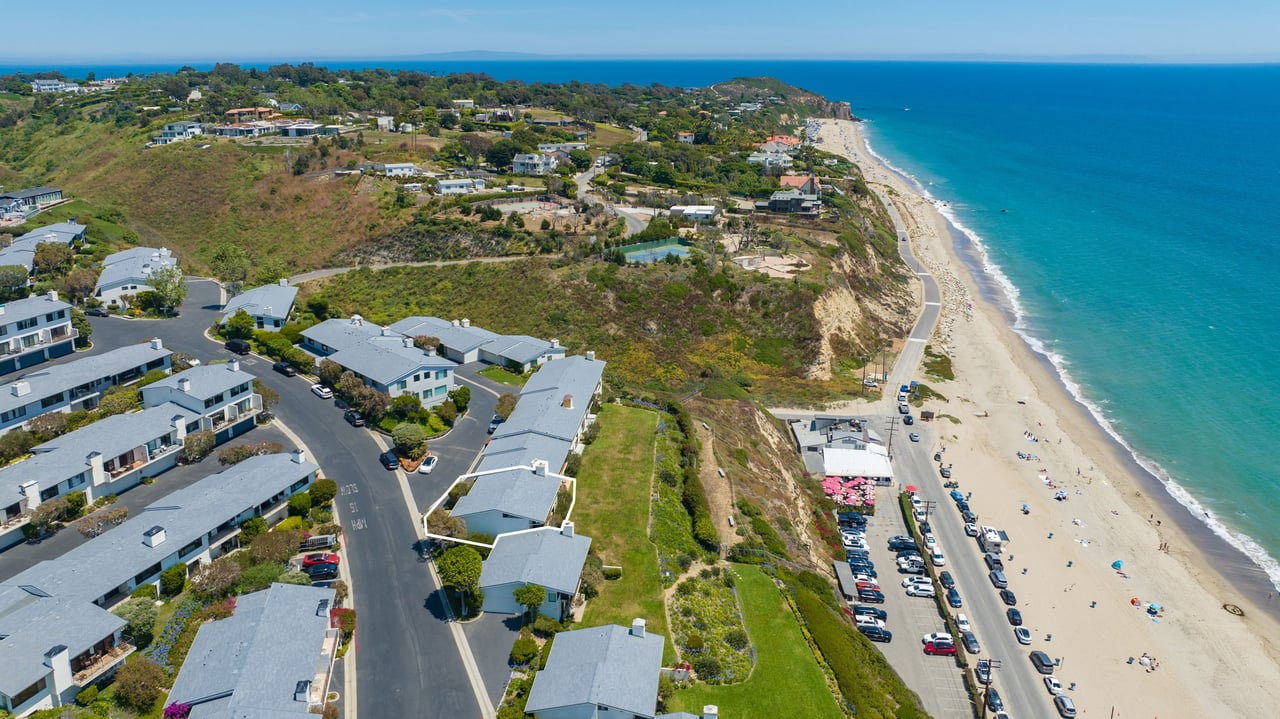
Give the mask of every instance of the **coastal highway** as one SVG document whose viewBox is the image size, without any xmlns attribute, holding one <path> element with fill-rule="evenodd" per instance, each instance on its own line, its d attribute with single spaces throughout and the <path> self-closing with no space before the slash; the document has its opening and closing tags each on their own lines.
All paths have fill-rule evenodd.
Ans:
<svg viewBox="0 0 1280 719">
<path fill-rule="evenodd" d="M 1041 650 L 1054 657 L 1053 645 L 1035 631 L 1038 613 L 1049 610 L 1018 603 L 1025 624 L 1033 633 L 1033 644 L 1028 646 L 1018 644 L 1006 616 L 1006 608 L 988 578 L 988 572 L 975 539 L 964 534 L 963 520 L 945 488 L 932 457 L 941 445 L 939 436 L 945 432 L 945 425 L 921 423 L 913 427 L 920 435 L 920 443 L 903 442 L 894 454 L 895 472 L 900 485 L 912 484 L 919 488 L 918 497 L 936 502 L 930 517 L 931 527 L 946 560 L 945 569 L 951 571 L 964 606 L 954 611 L 966 614 L 981 645 L 981 654 L 968 656 L 971 666 L 980 658 L 1000 660 L 1001 668 L 993 672 L 993 686 L 999 693 L 1011 717 L 1048 717 L 1056 713 L 1040 676 L 1027 657 L 1032 650 Z M 1011 548 L 1003 556 L 1010 590 L 1017 594 L 1020 585 L 1029 582 L 1022 574 L 1022 566 L 1010 558 L 1017 556 L 1015 535 Z M 983 506 L 999 499 L 974 494 L 969 503 L 981 524 Z M 979 471 L 973 468 L 956 467 L 952 478 L 959 482 L 961 491 L 965 491 L 965 471 Z M 1069 684 L 1069 677 L 1059 676 L 1064 685 Z M 919 638 L 903 637 L 917 643 Z"/>
<path fill-rule="evenodd" d="M 917 371 L 922 360 L 924 347 L 932 335 L 940 316 L 941 306 L 941 293 L 937 281 L 914 255 L 911 249 L 906 228 L 894 203 L 881 189 L 872 188 L 886 208 L 892 220 L 899 240 L 898 245 L 902 259 L 909 269 L 919 277 L 923 286 L 923 305 L 922 310 L 898 357 L 887 379 L 884 395 L 892 406 L 896 406 L 896 391 L 899 386 L 909 383 Z"/>
</svg>

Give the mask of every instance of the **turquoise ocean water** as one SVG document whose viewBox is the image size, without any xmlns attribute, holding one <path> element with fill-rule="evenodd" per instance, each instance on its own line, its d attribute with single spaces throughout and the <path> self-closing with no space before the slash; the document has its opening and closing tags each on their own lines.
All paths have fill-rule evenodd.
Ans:
<svg viewBox="0 0 1280 719">
<path fill-rule="evenodd" d="M 385 67 L 444 72 L 477 70 L 501 79 L 699 86 L 741 75 L 771 75 L 837 100 L 847 100 L 867 123 L 872 149 L 950 207 L 949 213 L 979 251 L 975 270 L 1026 340 L 1058 369 L 1064 383 L 1115 437 L 1197 518 L 1257 562 L 1280 585 L 1280 360 L 1280 112 L 1280 66 L 1127 66 L 739 61 L 670 61 L 421 62 L 371 61 L 326 63 L 331 67 Z M 167 66 L 124 67 L 66 68 L 73 75 L 95 68 L 98 76 L 175 69 Z"/>
</svg>

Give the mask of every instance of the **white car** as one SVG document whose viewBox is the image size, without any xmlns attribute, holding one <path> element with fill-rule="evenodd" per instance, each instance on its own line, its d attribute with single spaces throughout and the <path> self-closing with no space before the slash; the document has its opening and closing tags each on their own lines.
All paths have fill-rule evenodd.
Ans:
<svg viewBox="0 0 1280 719">
<path fill-rule="evenodd" d="M 1015 637 L 1019 644 L 1026 645 L 1030 645 L 1032 642 L 1032 637 L 1028 629 L 1020 626 L 1014 628 Z"/>
<path fill-rule="evenodd" d="M 439 458 L 438 455 L 428 455 L 419 466 L 417 472 L 423 474 L 430 474 L 438 462 Z"/>
<path fill-rule="evenodd" d="M 970 622 L 964 613 L 956 614 L 956 621 L 958 629 L 962 632 L 969 631 L 971 630 Z"/>
<path fill-rule="evenodd" d="M 936 549 L 930 554 L 930 560 L 935 567 L 940 567 L 945 565 L 945 558 L 942 552 Z"/>
<path fill-rule="evenodd" d="M 1044 676 L 1043 681 L 1045 686 L 1049 693 L 1054 696 L 1062 694 L 1063 690 L 1060 682 L 1054 675 Z"/>
<path fill-rule="evenodd" d="M 906 595 L 913 597 L 924 597 L 931 598 L 936 596 L 933 586 L 922 585 L 912 585 L 906 589 Z"/>
<path fill-rule="evenodd" d="M 922 585 L 932 587 L 932 581 L 927 577 L 907 577 L 903 579 L 901 583 L 902 587 L 907 588 L 913 585 Z"/>
<path fill-rule="evenodd" d="M 924 541 L 926 546 L 932 549 L 936 546 L 937 542 L 935 537 L 930 533 L 924 535 Z"/>
<path fill-rule="evenodd" d="M 946 632 L 937 632 L 923 635 L 922 640 L 922 644 L 935 643 L 954 643 L 952 640 L 952 635 Z"/>
<path fill-rule="evenodd" d="M 964 526 L 964 530 L 966 535 L 972 537 L 976 537 L 978 533 L 977 526 L 973 523 L 966 523 Z"/>
<path fill-rule="evenodd" d="M 873 626 L 881 629 L 885 629 L 885 622 L 875 617 L 867 615 L 859 615 L 855 617 L 855 624 L 858 626 Z"/>
<path fill-rule="evenodd" d="M 310 389 L 313 394 L 323 399 L 333 399 L 333 391 L 328 387 L 321 384 L 313 384 Z"/>
</svg>

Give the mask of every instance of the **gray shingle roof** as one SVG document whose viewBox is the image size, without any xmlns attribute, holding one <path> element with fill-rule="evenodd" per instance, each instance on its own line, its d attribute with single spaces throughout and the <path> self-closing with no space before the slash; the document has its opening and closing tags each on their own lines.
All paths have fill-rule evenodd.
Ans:
<svg viewBox="0 0 1280 719">
<path fill-rule="evenodd" d="M 298 291 L 298 287 L 270 284 L 248 290 L 230 299 L 224 307 L 221 322 L 225 322 L 240 309 L 244 309 L 249 315 L 274 318 L 282 320 L 286 319 L 289 311 L 293 306 Z"/>
<path fill-rule="evenodd" d="M 544 527 L 537 530 L 500 535 L 484 564 L 479 583 L 481 588 L 512 583 L 528 583 L 540 585 L 548 589 L 570 594 L 575 591 L 591 542 L 589 537 L 580 535 L 566 536 L 560 528 Z"/>
<path fill-rule="evenodd" d="M 240 369 L 230 369 L 239 365 L 229 363 L 196 366 L 172 375 L 146 386 L 141 389 L 144 402 L 148 400 L 149 390 L 156 388 L 167 388 L 178 389 L 181 381 L 185 379 L 190 382 L 190 388 L 186 391 L 187 395 L 203 401 L 230 390 L 245 383 L 252 383 L 254 376 Z"/>
<path fill-rule="evenodd" d="M 125 621 L 105 610 L 77 598 L 62 596 L 41 596 L 11 581 L 0 585 L 0 648 L 0 693 L 12 697 L 49 674 L 51 670 L 43 663 L 44 654 L 57 645 L 66 646 L 71 657 L 78 655 L 125 625 Z"/>
<path fill-rule="evenodd" d="M 569 441 L 534 433 L 525 433 L 493 438 L 485 448 L 483 457 L 475 472 L 486 472 L 514 466 L 531 466 L 534 460 L 545 460 L 550 468 L 557 470 L 563 466 L 571 448 Z"/>
<path fill-rule="evenodd" d="M 51 243 L 69 245 L 84 237 L 86 226 L 68 222 L 59 222 L 39 228 L 14 239 L 10 245 L 0 250 L 0 265 L 22 265 L 30 271 L 33 266 L 33 261 L 36 248 L 40 243 Z"/>
<path fill-rule="evenodd" d="M 180 415 L 183 425 L 200 417 L 170 402 L 149 409 L 108 417 L 34 447 L 32 457 L 0 469 L 0 507 L 21 501 L 20 485 L 35 480 L 42 491 L 90 469 L 87 457 L 92 452 L 99 452 L 106 460 L 126 453 L 174 430 L 173 418 Z"/>
<path fill-rule="evenodd" d="M 459 500 L 452 511 L 453 516 L 462 517 L 488 511 L 496 511 L 541 522 L 545 521 L 554 505 L 561 481 L 557 478 L 537 475 L 533 470 L 515 468 L 476 478 L 470 492 Z"/>
<path fill-rule="evenodd" d="M 154 349 L 149 342 L 124 347 L 98 355 L 47 366 L 27 373 L 14 380 L 0 390 L 0 412 L 27 405 L 59 392 L 63 392 L 140 367 L 154 360 L 162 360 L 172 354 L 169 349 Z M 30 392 L 23 396 L 15 396 L 11 389 L 12 384 L 20 380 L 30 384 Z"/>
<path fill-rule="evenodd" d="M 169 695 L 170 701 L 189 703 L 202 698 L 229 692 L 230 696 L 222 700 L 192 707 L 191 719 L 226 719 L 307 714 L 308 702 L 293 700 L 297 682 L 312 680 L 321 652 L 335 593 L 332 589 L 276 583 L 268 589 L 239 597 L 234 614 L 228 618 L 209 623 L 200 628 Z"/>
<path fill-rule="evenodd" d="M 590 402 L 602 376 L 605 363 L 599 360 L 588 360 L 584 357 L 576 356 L 546 362 L 529 380 L 521 391 L 516 409 L 495 433 L 495 439 L 531 432 L 571 441 L 575 438 L 589 410 Z M 566 395 L 572 398 L 571 407 L 563 407 Z"/>
<path fill-rule="evenodd" d="M 443 345 L 455 351 L 464 353 L 480 348 L 499 356 L 524 363 L 531 362 L 547 352 L 555 353 L 550 342 L 526 335 L 504 335 L 473 325 L 468 326 L 456 325 L 449 321 L 434 317 L 415 317 L 406 318 L 389 326 L 393 331 L 409 337 L 422 335 L 438 337 Z M 563 348 L 557 348 L 560 354 L 564 353 Z"/>
<path fill-rule="evenodd" d="M 321 344 L 338 351 L 352 347 L 364 342 L 370 337 L 380 335 L 382 330 L 382 326 L 362 320 L 336 319 L 330 319 L 303 330 L 302 336 L 316 343 Z"/>
<path fill-rule="evenodd" d="M 42 562 L 20 573 L 7 583 L 15 585 L 32 585 L 54 596 L 73 596 L 89 602 L 107 594 L 144 570 L 245 511 L 258 506 L 319 469 L 311 462 L 295 463 L 291 454 L 272 454 L 252 457 L 162 498 L 117 527 L 67 552 L 57 559 Z M 154 548 L 142 543 L 143 533 L 155 526 L 162 526 L 166 533 L 166 540 Z"/>
<path fill-rule="evenodd" d="M 653 717 L 656 710 L 658 683 L 664 640 L 662 636 L 647 633 L 639 637 L 631 635 L 626 627 L 607 625 L 558 633 L 553 643 L 547 667 L 537 674 L 527 701 L 526 711 L 530 713 L 581 704 L 603 705 L 644 717 Z"/>
<path fill-rule="evenodd" d="M 331 360 L 354 372 L 384 385 L 388 385 L 423 369 L 452 369 L 458 365 L 446 358 L 431 354 L 412 346 L 404 346 L 404 338 L 397 335 L 385 337 L 370 337 L 363 342 L 339 351 L 330 356 Z"/>
<path fill-rule="evenodd" d="M 70 310 L 70 305 L 63 301 L 51 298 L 49 294 L 43 294 L 12 301 L 7 303 L 0 303 L 0 324 L 10 324 L 60 310 Z"/>
<path fill-rule="evenodd" d="M 150 273 L 156 270 L 177 266 L 177 258 L 166 248 L 135 247 L 108 255 L 103 261 L 103 269 L 95 288 L 105 288 L 125 281 L 136 281 L 140 284 L 146 284 Z"/>
<path fill-rule="evenodd" d="M 48 194 L 61 191 L 59 188 L 48 186 L 37 187 L 9 192 L 0 194 L 0 198 L 24 199 L 37 197 Z"/>
</svg>

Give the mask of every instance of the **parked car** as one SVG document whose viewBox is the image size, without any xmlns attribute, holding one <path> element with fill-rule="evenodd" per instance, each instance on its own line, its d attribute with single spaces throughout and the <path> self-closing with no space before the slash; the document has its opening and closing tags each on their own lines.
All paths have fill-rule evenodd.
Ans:
<svg viewBox="0 0 1280 719">
<path fill-rule="evenodd" d="M 1059 694 L 1054 697 L 1054 705 L 1060 716 L 1066 719 L 1073 719 L 1076 715 L 1076 709 L 1072 700 L 1064 694 Z"/>
<path fill-rule="evenodd" d="M 977 517 L 975 513 L 968 509 L 964 509 L 961 513 L 962 519 L 968 524 L 976 524 Z"/>
<path fill-rule="evenodd" d="M 934 588 L 928 585 L 914 585 L 907 588 L 906 591 L 907 596 L 916 597 L 932 598 L 936 596 Z"/>
<path fill-rule="evenodd" d="M 991 668 L 989 660 L 985 659 L 979 659 L 975 668 L 975 677 L 981 684 L 988 685 L 991 683 Z"/>
<path fill-rule="evenodd" d="M 305 555 L 302 560 L 302 566 L 304 567 L 322 564 L 340 564 L 340 557 L 332 553 L 315 553 Z"/>
<path fill-rule="evenodd" d="M 240 339 L 233 339 L 225 342 L 224 344 L 224 348 L 238 355 L 246 355 L 250 353 L 251 347 L 247 341 Z"/>
<path fill-rule="evenodd" d="M 1003 571 L 1003 562 L 998 554 L 991 552 L 984 553 L 984 561 L 989 570 L 999 571 Z"/>
<path fill-rule="evenodd" d="M 871 616 L 881 620 L 887 620 L 887 613 L 883 609 L 862 605 L 855 605 L 852 610 L 855 617 L 860 615 Z"/>
<path fill-rule="evenodd" d="M 963 607 L 961 596 L 956 589 L 952 588 L 947 590 L 947 600 L 950 607 L 957 609 Z"/>
<path fill-rule="evenodd" d="M 921 575 L 925 573 L 925 568 L 922 563 L 914 562 L 908 563 L 899 563 L 898 568 L 898 572 L 902 574 Z"/>
<path fill-rule="evenodd" d="M 993 712 L 1002 711 L 1004 707 L 1002 699 L 997 690 L 993 688 L 986 691 L 986 701 L 988 709 Z"/>
<path fill-rule="evenodd" d="M 430 474 L 435 467 L 439 460 L 439 455 L 428 455 L 419 466 L 417 472 L 421 474 Z"/>
<path fill-rule="evenodd" d="M 397 470 L 400 466 L 399 459 L 393 450 L 389 450 L 379 455 L 380 462 L 385 469 L 390 470 Z"/>
<path fill-rule="evenodd" d="M 910 409 L 909 405 L 903 402 L 899 404 L 898 409 L 901 415 L 909 415 Z"/>
<path fill-rule="evenodd" d="M 855 617 L 855 625 L 860 629 L 863 627 L 868 627 L 885 628 L 885 621 L 870 616 L 863 615 Z"/>
<path fill-rule="evenodd" d="M 942 477 L 946 479 L 951 479 L 951 468 L 948 466 L 940 466 L 939 470 Z"/>
<path fill-rule="evenodd" d="M 1043 677 L 1043 681 L 1047 690 L 1050 694 L 1055 696 L 1063 693 L 1062 685 L 1058 679 L 1052 675 Z"/>
<path fill-rule="evenodd" d="M 978 533 L 977 527 L 975 523 L 970 522 L 964 525 L 964 531 L 966 535 L 972 537 L 976 537 Z"/>
<path fill-rule="evenodd" d="M 273 364 L 272 369 L 276 372 L 288 377 L 292 377 L 298 374 L 297 368 L 286 362 L 277 362 Z"/>
<path fill-rule="evenodd" d="M 107 310 L 101 307 L 94 307 L 85 311 L 85 315 L 93 317 L 108 317 L 109 313 Z"/>
<path fill-rule="evenodd" d="M 914 585 L 920 585 L 932 587 L 931 580 L 927 577 L 906 577 L 901 582 L 901 586 L 904 588 L 908 588 Z"/>
<path fill-rule="evenodd" d="M 949 571 L 942 571 L 939 576 L 939 580 L 942 586 L 947 589 L 953 589 L 955 585 L 954 579 Z"/>
<path fill-rule="evenodd" d="M 902 419 L 904 425 L 912 425 L 914 422 L 914 417 L 910 414 L 905 414 Z"/>
<path fill-rule="evenodd" d="M 338 564 L 325 564 L 317 564 L 303 567 L 302 570 L 312 581 L 338 578 Z"/>
<path fill-rule="evenodd" d="M 1016 595 L 1011 590 L 1003 589 L 998 593 L 1001 599 L 1007 606 L 1014 606 L 1017 602 Z"/>
<path fill-rule="evenodd" d="M 1019 626 L 1014 628 L 1015 638 L 1019 644 L 1026 645 L 1030 645 L 1032 642 L 1032 637 L 1029 631 L 1024 627 Z"/>
<path fill-rule="evenodd" d="M 491 435 L 495 433 L 499 425 L 504 421 L 502 417 L 495 413 L 492 417 L 487 429 L 487 433 Z"/>
<path fill-rule="evenodd" d="M 970 622 L 966 615 L 963 613 L 956 614 L 956 623 L 961 632 L 971 630 Z"/>
<path fill-rule="evenodd" d="M 343 417 L 350 425 L 357 428 L 366 426 L 366 420 L 358 411 L 348 409 L 344 412 Z"/>
<path fill-rule="evenodd" d="M 313 394 L 322 399 L 333 399 L 333 391 L 327 386 L 320 384 L 313 384 L 310 389 Z"/>
<path fill-rule="evenodd" d="M 1020 611 L 1014 607 L 1010 607 L 1006 613 L 1007 618 L 1011 626 L 1022 626 L 1023 620 Z"/>
<path fill-rule="evenodd" d="M 946 562 L 944 554 L 939 550 L 935 548 L 930 554 L 930 560 L 934 567 L 939 567 L 944 566 Z"/>
<path fill-rule="evenodd" d="M 998 589 L 1004 589 L 1008 586 L 1007 579 L 1001 570 L 993 570 L 989 572 L 989 579 L 993 586 Z"/>
<path fill-rule="evenodd" d="M 1043 675 L 1049 675 L 1053 674 L 1054 668 L 1053 662 L 1045 652 L 1037 650 L 1029 653 L 1029 659 L 1038 672 Z"/>
<path fill-rule="evenodd" d="M 961 633 L 961 640 L 966 650 L 970 654 L 979 654 L 981 651 L 980 645 L 976 636 L 972 631 L 966 631 Z"/>
<path fill-rule="evenodd" d="M 888 630 L 882 627 L 863 624 L 858 624 L 856 629 L 871 641 L 889 643 L 892 639 L 892 633 Z"/>
<path fill-rule="evenodd" d="M 964 494 L 957 489 L 952 489 L 949 493 L 950 498 L 957 503 L 965 501 Z"/>
<path fill-rule="evenodd" d="M 924 649 L 924 653 L 928 655 L 943 656 L 955 656 L 957 652 L 955 645 L 947 643 L 930 643 L 925 645 Z"/>
<path fill-rule="evenodd" d="M 922 636 L 922 644 L 935 643 L 941 642 L 944 643 L 953 643 L 951 634 L 946 632 L 934 632 Z"/>
<path fill-rule="evenodd" d="M 885 597 L 881 591 L 871 590 L 857 590 L 857 597 L 858 601 L 865 602 L 871 604 L 883 604 L 885 601 Z"/>
</svg>

